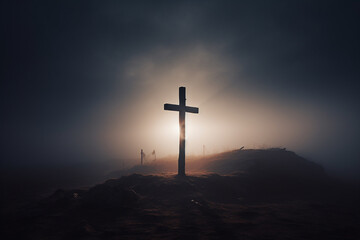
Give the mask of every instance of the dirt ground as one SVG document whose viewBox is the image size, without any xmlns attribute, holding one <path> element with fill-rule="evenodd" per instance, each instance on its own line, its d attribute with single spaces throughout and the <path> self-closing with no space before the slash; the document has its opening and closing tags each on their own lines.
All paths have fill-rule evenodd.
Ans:
<svg viewBox="0 0 360 240">
<path fill-rule="evenodd" d="M 59 190 L 50 196 L 34 203 L 25 205 L 16 211 L 4 214 L 3 232 L 8 239 L 360 239 L 359 226 L 360 227 L 358 202 L 359 198 L 355 190 L 331 183 L 323 183 L 308 185 L 300 184 L 288 179 L 259 179 L 258 177 L 245 174 L 225 175 L 210 174 L 181 177 L 174 175 L 144 175 L 134 174 L 116 179 L 112 179 L 86 190 Z"/>
</svg>

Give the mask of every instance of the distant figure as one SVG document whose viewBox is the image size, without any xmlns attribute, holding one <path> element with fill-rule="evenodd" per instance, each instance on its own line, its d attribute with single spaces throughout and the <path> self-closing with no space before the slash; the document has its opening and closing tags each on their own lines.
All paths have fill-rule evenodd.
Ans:
<svg viewBox="0 0 360 240">
<path fill-rule="evenodd" d="M 205 156 L 205 145 L 203 145 L 203 156 Z"/>
<path fill-rule="evenodd" d="M 153 150 L 152 155 L 154 155 L 155 159 L 154 157 L 154 161 L 156 161 L 156 154 L 155 150 Z"/>
<path fill-rule="evenodd" d="M 145 154 L 142 148 L 141 151 L 141 165 L 143 165 L 145 158 Z"/>
</svg>

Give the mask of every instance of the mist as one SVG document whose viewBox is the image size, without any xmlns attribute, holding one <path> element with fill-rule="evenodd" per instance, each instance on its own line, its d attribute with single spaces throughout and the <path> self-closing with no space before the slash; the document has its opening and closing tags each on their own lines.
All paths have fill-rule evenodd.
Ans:
<svg viewBox="0 0 360 240">
<path fill-rule="evenodd" d="M 57 165 L 67 162 L 71 164 L 93 162 L 101 164 L 110 159 L 139 159 L 141 149 L 150 154 L 155 149 L 159 158 L 178 154 L 178 114 L 162 110 L 164 103 L 178 104 L 178 88 L 183 85 L 187 90 L 187 105 L 199 107 L 200 113 L 196 115 L 187 114 L 187 155 L 201 155 L 204 145 L 209 154 L 233 149 L 280 147 L 289 149 L 322 165 L 336 175 L 358 178 L 360 168 L 359 137 L 359 53 L 359 3 L 351 1 L 341 3 L 334 1 L 271 2 L 263 1 L 222 2 L 218 1 L 184 1 L 176 3 L 139 1 L 119 2 L 69 2 L 53 3 L 41 2 L 2 2 L 6 40 L 4 85 L 1 89 L 2 107 L 2 165 L 29 166 Z"/>
</svg>

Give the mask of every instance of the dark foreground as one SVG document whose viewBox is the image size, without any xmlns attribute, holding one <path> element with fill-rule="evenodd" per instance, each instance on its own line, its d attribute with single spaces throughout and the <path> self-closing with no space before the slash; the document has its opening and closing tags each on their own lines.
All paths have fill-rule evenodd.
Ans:
<svg viewBox="0 0 360 240">
<path fill-rule="evenodd" d="M 330 181 L 300 181 L 286 177 L 263 178 L 246 174 L 239 174 L 224 176 L 213 174 L 191 176 L 179 178 L 174 175 L 166 176 L 162 175 L 141 175 L 136 174 L 111 180 L 86 190 L 58 190 L 49 197 L 35 203 L 23 206 L 20 210 L 3 214 L 3 235 L 10 239 L 318 239 L 360 239 L 359 220 L 360 213 L 355 189 L 345 187 Z"/>
</svg>

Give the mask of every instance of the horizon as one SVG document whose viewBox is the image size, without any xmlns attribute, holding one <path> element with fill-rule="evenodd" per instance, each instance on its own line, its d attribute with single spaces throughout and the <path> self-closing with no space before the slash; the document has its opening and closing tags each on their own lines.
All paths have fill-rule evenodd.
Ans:
<svg viewBox="0 0 360 240">
<path fill-rule="evenodd" d="M 102 163 L 105 159 L 138 159 L 142 148 L 147 152 L 156 151 L 158 158 L 178 154 L 179 135 L 178 114 L 162 110 L 165 103 L 178 104 L 178 87 L 185 86 L 187 91 L 187 105 L 200 108 L 199 115 L 186 114 L 186 155 L 201 155 L 204 144 L 209 154 L 242 147 L 249 148 L 283 147 L 319 164 L 338 176 L 359 178 L 360 164 L 360 94 L 360 61 L 360 33 L 358 29 L 360 4 L 355 1 L 306 1 L 299 3 L 284 1 L 267 2 L 259 1 L 224 2 L 213 0 L 208 2 L 192 1 L 150 3 L 146 1 L 125 2 L 111 1 L 104 3 L 82 1 L 70 2 L 25 1 L 21 2 L 5 1 L 2 5 L 5 27 L 5 60 L 4 85 L 1 89 L 2 103 L 2 166 L 11 165 L 23 167 L 32 165 L 40 169 L 42 165 L 60 165 L 66 162 L 75 165 L 86 162 Z"/>
</svg>

